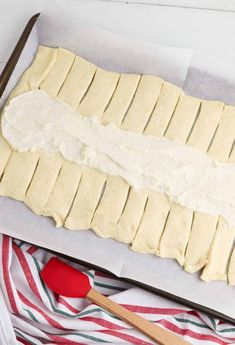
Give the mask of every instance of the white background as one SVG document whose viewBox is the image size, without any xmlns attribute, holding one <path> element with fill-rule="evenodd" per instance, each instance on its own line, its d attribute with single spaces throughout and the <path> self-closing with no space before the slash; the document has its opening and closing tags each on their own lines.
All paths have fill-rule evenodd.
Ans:
<svg viewBox="0 0 235 345">
<path fill-rule="evenodd" d="M 131 0 L 127 1 L 121 0 L 56 0 L 59 4 L 66 6 L 66 10 L 75 11 L 84 19 L 88 22 L 110 30 L 123 33 L 157 43 L 175 46 L 195 48 L 201 48 L 207 50 L 212 50 L 223 54 L 230 55 L 235 57 L 234 40 L 235 28 L 235 11 L 235 0 Z M 1 67 L 7 60 L 21 32 L 30 16 L 42 10 L 46 0 L 0 0 L 0 59 Z"/>
</svg>

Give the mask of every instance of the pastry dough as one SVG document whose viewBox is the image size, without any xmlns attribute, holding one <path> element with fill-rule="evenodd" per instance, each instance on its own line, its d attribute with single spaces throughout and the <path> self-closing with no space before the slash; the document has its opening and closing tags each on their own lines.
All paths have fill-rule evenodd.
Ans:
<svg viewBox="0 0 235 345">
<path fill-rule="evenodd" d="M 96 70 L 96 66 L 81 58 L 77 56 L 76 57 L 73 64 L 61 88 L 57 97 L 69 105 L 74 109 L 76 109 L 78 105 L 81 101 L 89 87 L 93 79 Z"/>
<path fill-rule="evenodd" d="M 65 222 L 65 227 L 72 230 L 82 230 L 90 228 L 92 219 L 95 211 L 99 202 L 106 179 L 106 175 L 99 171 L 95 169 L 87 168 L 89 169 L 84 169 L 82 175 L 78 190 L 71 209 L 69 214 Z"/>
<path fill-rule="evenodd" d="M 43 215 L 48 216 L 52 216 L 54 219 L 58 227 L 63 226 L 66 218 L 68 214 L 77 191 L 79 183 L 81 178 L 82 172 L 81 168 L 76 164 L 69 162 L 65 161 L 62 166 L 58 177 L 56 181 L 55 185 L 47 203 L 43 209 Z"/>
<path fill-rule="evenodd" d="M 58 48 L 57 53 L 56 61 L 53 65 L 48 74 L 46 79 L 40 84 L 40 88 L 44 90 L 46 92 L 52 97 L 56 97 L 59 91 L 62 86 L 64 81 L 68 74 L 70 69 L 71 68 L 75 58 L 75 55 L 67 50 L 66 50 L 62 48 Z"/>
<path fill-rule="evenodd" d="M 138 86 L 135 96 L 131 105 L 121 125 L 121 128 L 133 131 L 139 132 L 143 132 L 144 129 L 150 117 L 155 106 L 160 93 L 163 82 L 163 80 L 155 76 L 151 76 L 143 75 Z"/>
<path fill-rule="evenodd" d="M 50 195 L 52 191 L 61 168 L 62 164 L 62 159 L 54 155 L 48 155 L 42 154 L 39 159 L 38 165 L 24 200 L 25 204 L 29 206 L 36 214 L 43 214 L 43 210 L 48 201 Z"/>
<path fill-rule="evenodd" d="M 34 60 L 30 67 L 26 71 L 21 78 L 18 84 L 11 94 L 10 99 L 27 91 L 38 88 L 38 87 L 43 81 L 47 76 L 51 69 L 55 63 L 57 55 L 57 49 L 43 46 L 39 46 Z"/>
<path fill-rule="evenodd" d="M 169 212 L 170 206 L 168 199 L 164 194 L 150 192 L 148 196 L 147 204 L 136 235 L 132 244 L 131 249 L 138 252 L 158 254 L 159 242 L 164 229 L 167 218 Z"/>
<path fill-rule="evenodd" d="M 31 152 L 20 152 L 12 151 L 10 158 L 6 167 L 2 180 L 0 184 L 0 194 L 6 196 L 11 197 L 15 199 L 20 201 L 24 200 L 25 195 L 34 173 L 38 160 L 38 154 Z"/>
<path fill-rule="evenodd" d="M 235 148 L 235 142 L 234 142 L 232 147 L 230 155 L 228 161 L 228 163 L 235 164 L 235 151 L 234 146 Z"/>
<path fill-rule="evenodd" d="M 235 286 L 235 247 L 233 250 L 229 264 L 228 271 L 228 279 L 229 285 L 234 286 Z"/>
<path fill-rule="evenodd" d="M 227 270 L 228 260 L 229 260 L 233 245 L 235 236 L 235 230 L 227 226 L 220 216 L 215 236 L 210 250 L 208 259 L 209 261 L 203 271 L 201 277 L 204 281 L 217 280 L 227 280 Z"/>
<path fill-rule="evenodd" d="M 234 132 L 235 124 L 235 107 L 226 105 L 223 110 L 223 112 L 216 133 L 214 137 L 211 145 L 208 151 L 208 154 L 219 161 L 224 161 L 225 163 L 228 159 L 234 142 L 235 136 L 235 130 Z"/>
<path fill-rule="evenodd" d="M 204 99 L 201 103 L 200 111 L 187 143 L 200 149 L 205 152 L 207 152 L 211 141 L 218 125 L 221 117 L 224 104 L 222 102 L 210 101 L 204 101 Z"/>
<path fill-rule="evenodd" d="M 159 136 L 163 136 L 170 121 L 175 109 L 178 102 L 179 98 L 183 91 L 176 86 L 168 82 L 164 82 L 155 108 L 149 121 L 145 129 L 144 133 L 147 135 Z"/>
<path fill-rule="evenodd" d="M 169 217 L 168 217 L 164 231 L 160 242 L 159 253 L 160 257 L 175 258 L 181 266 L 182 264 L 183 266 L 185 259 L 184 260 L 185 252 L 189 237 L 190 233 L 193 216 L 193 211 L 176 204 L 173 204 L 170 209 Z"/>
<path fill-rule="evenodd" d="M 121 242 L 126 243 L 132 243 L 144 212 L 145 207 L 147 199 L 147 193 L 143 190 L 139 191 L 135 191 L 131 188 L 125 207 L 116 227 L 113 238 Z"/>
<path fill-rule="evenodd" d="M 101 117 L 111 98 L 114 92 L 118 82 L 120 75 L 117 73 L 107 71 L 97 68 L 94 78 L 85 96 L 82 100 L 77 109 L 83 115 L 90 116 L 94 116 Z"/>
<path fill-rule="evenodd" d="M 10 157 L 12 151 L 11 148 L 7 142 L 3 137 L 1 133 L 0 134 L 0 181 L 7 163 Z"/>
<path fill-rule="evenodd" d="M 164 135 L 169 139 L 179 141 L 185 143 L 191 130 L 197 115 L 201 101 L 199 99 L 189 96 L 181 94 L 179 100 L 168 127 Z"/>
<path fill-rule="evenodd" d="M 123 211 L 127 198 L 130 186 L 121 178 L 117 176 L 108 176 L 103 196 L 102 196 L 99 204 L 94 215 L 91 225 L 92 229 L 96 232 L 96 234 L 102 237 L 109 237 L 113 238 L 117 224 Z"/>
<path fill-rule="evenodd" d="M 194 216 L 192 226 L 192 228 L 189 240 L 185 257 L 185 262 L 184 267 L 187 272 L 193 273 L 199 270 L 205 266 L 208 262 L 208 255 L 216 229 L 218 219 L 217 217 L 198 212 L 194 212 Z"/>
<path fill-rule="evenodd" d="M 166 257 L 176 258 L 181 265 L 185 265 L 187 271 L 194 272 L 206 265 L 202 276 L 203 280 L 226 279 L 227 265 L 235 232 L 225 226 L 222 219 L 190 210 L 175 204 L 171 204 L 165 195 L 144 190 L 134 191 L 124 180 L 117 176 L 108 176 L 94 169 L 83 169 L 57 156 L 30 152 L 20 153 L 12 150 L 5 140 L 0 135 L 0 194 L 10 196 L 23 201 L 38 214 L 53 216 L 59 226 L 63 225 L 67 228 L 75 230 L 91 228 L 100 236 L 114 238 L 122 242 L 132 243 L 131 249 L 139 252 L 152 253 Z M 234 135 L 235 117 L 235 108 L 216 101 L 205 101 L 185 95 L 179 88 L 155 76 L 143 76 L 131 74 L 121 74 L 105 71 L 64 49 L 58 48 L 39 47 L 34 62 L 24 74 L 10 97 L 35 88 L 41 88 L 54 97 L 58 97 L 85 116 L 98 116 L 103 124 L 113 123 L 124 129 L 140 132 L 149 135 L 162 136 L 195 146 L 219 160 L 235 163 Z M 235 253 L 231 259 L 229 269 L 229 284 L 235 284 Z"/>
<path fill-rule="evenodd" d="M 110 102 L 101 119 L 101 121 L 104 125 L 112 123 L 116 125 L 116 126 L 120 126 L 125 115 L 131 103 L 139 83 L 140 79 L 140 75 L 136 74 L 121 74 L 117 87 Z"/>
</svg>

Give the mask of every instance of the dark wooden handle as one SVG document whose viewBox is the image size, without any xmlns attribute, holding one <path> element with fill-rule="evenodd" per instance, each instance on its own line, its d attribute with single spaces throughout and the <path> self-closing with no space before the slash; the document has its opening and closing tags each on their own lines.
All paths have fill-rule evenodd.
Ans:
<svg viewBox="0 0 235 345">
<path fill-rule="evenodd" d="M 20 56 L 29 36 L 32 29 L 36 21 L 40 14 L 36 14 L 29 20 L 25 28 L 16 45 L 7 63 L 0 76 L 0 97 L 1 97 L 4 91 L 14 69 L 18 61 Z"/>
<path fill-rule="evenodd" d="M 131 312 L 125 308 L 114 302 L 108 298 L 105 297 L 94 289 L 91 289 L 87 296 L 88 299 L 106 310 L 114 314 L 119 317 L 123 320 L 132 325 L 138 329 L 143 333 L 160 344 L 161 345 L 189 345 L 189 343 L 184 340 L 176 335 L 158 326 L 143 318 L 138 315 Z"/>
</svg>

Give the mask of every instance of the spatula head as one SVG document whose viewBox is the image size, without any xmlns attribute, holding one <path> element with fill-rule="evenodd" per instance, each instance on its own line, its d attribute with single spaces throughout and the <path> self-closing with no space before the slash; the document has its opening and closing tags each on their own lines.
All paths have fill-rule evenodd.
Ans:
<svg viewBox="0 0 235 345">
<path fill-rule="evenodd" d="M 73 268 L 55 257 L 52 257 L 44 267 L 41 272 L 41 277 L 47 286 L 52 289 L 56 293 L 68 297 L 86 297 L 91 288 L 91 286 L 88 278 L 85 274 L 80 271 Z"/>
</svg>

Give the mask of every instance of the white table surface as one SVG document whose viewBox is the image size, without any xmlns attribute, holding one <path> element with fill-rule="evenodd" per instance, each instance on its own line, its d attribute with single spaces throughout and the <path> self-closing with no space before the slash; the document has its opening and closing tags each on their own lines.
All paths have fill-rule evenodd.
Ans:
<svg viewBox="0 0 235 345">
<path fill-rule="evenodd" d="M 123 0 L 56 0 L 61 6 L 65 5 L 67 10 L 78 13 L 81 18 L 89 23 L 107 29 L 137 37 L 154 42 L 172 46 L 189 47 L 201 49 L 211 50 L 222 53 L 225 51 L 227 55 L 235 56 L 234 44 L 232 42 L 235 31 L 235 12 L 235 0 L 229 0 L 131 0 L 127 1 Z M 7 60 L 21 32 L 30 16 L 42 10 L 47 0 L 0 0 L 0 62 L 2 66 Z M 210 8 L 210 10 L 179 7 L 176 6 L 185 6 Z"/>
</svg>

